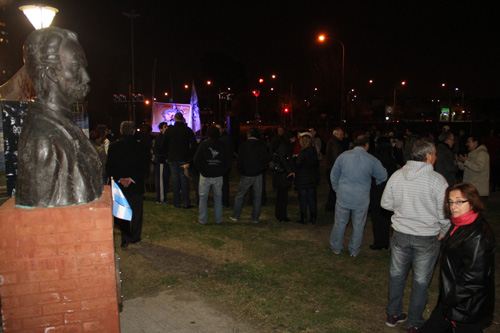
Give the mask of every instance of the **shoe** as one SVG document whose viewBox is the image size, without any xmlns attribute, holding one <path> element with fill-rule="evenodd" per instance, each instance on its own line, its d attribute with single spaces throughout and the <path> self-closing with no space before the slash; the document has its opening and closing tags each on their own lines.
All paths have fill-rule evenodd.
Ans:
<svg viewBox="0 0 500 333">
<path fill-rule="evenodd" d="M 252 223 L 256 224 L 259 223 L 259 220 L 252 220 Z"/>
<path fill-rule="evenodd" d="M 193 221 L 195 223 L 201 225 L 205 225 L 205 224 L 200 222 L 196 217 Z"/>
<path fill-rule="evenodd" d="M 408 318 L 406 314 L 402 313 L 400 315 L 396 316 L 387 314 L 386 325 L 390 327 L 394 327 L 399 323 L 405 322 L 407 319 Z"/>
<path fill-rule="evenodd" d="M 302 213 L 301 212 L 301 216 L 299 221 L 296 221 L 303 224 L 307 224 L 307 215 Z"/>
<path fill-rule="evenodd" d="M 193 205 L 189 205 L 184 207 L 186 209 L 190 209 L 194 207 Z"/>
<path fill-rule="evenodd" d="M 310 220 L 312 224 L 316 224 L 317 217 L 317 213 L 313 213 L 309 214 L 311 215 L 311 220 Z"/>
<path fill-rule="evenodd" d="M 121 243 L 121 248 L 127 248 L 128 247 L 130 243 L 127 241 L 125 241 Z"/>
<path fill-rule="evenodd" d="M 336 255 L 341 255 L 342 252 L 340 252 L 342 251 L 338 252 L 334 250 L 331 251 Z"/>
<path fill-rule="evenodd" d="M 130 244 L 133 244 L 141 242 L 141 241 L 140 237 L 139 239 L 134 241 L 130 241 Z"/>
<path fill-rule="evenodd" d="M 352 254 L 351 252 L 350 257 L 356 257 L 359 255 L 357 254 Z"/>
<path fill-rule="evenodd" d="M 228 217 L 231 218 L 229 219 L 235 222 L 239 221 L 238 220 L 238 219 L 232 216 Z"/>
<path fill-rule="evenodd" d="M 419 330 L 419 328 L 414 326 L 412 327 L 411 327 L 407 329 L 407 333 L 417 333 Z"/>
<path fill-rule="evenodd" d="M 164 204 L 164 202 L 158 201 L 157 200 L 156 204 L 160 205 Z"/>
</svg>

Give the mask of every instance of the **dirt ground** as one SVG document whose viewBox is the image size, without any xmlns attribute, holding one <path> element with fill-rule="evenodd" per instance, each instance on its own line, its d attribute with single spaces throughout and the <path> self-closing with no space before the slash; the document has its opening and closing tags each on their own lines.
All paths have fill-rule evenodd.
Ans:
<svg viewBox="0 0 500 333">
<path fill-rule="evenodd" d="M 201 332 L 228 332 L 237 333 L 263 332 L 263 329 L 243 320 L 236 319 L 231 313 L 217 305 L 212 303 L 195 291 L 184 288 L 177 288 L 160 293 L 154 297 L 141 297 L 124 301 L 120 315 L 121 333 L 158 332 L 178 332 L 182 333 Z M 213 265 L 205 259 L 161 246 L 144 242 L 142 242 L 129 249 L 138 253 L 151 262 L 156 270 L 166 273 L 175 273 L 179 278 L 191 276 L 209 269 Z"/>
</svg>

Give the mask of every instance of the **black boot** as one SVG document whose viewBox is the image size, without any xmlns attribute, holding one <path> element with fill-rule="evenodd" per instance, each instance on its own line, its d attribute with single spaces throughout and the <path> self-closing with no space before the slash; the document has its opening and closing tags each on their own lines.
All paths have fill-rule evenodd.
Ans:
<svg viewBox="0 0 500 333">
<path fill-rule="evenodd" d="M 312 224 L 316 224 L 317 214 L 318 213 L 311 213 L 311 220 L 310 220 Z"/>
<path fill-rule="evenodd" d="M 299 221 L 296 222 L 299 222 L 303 224 L 307 224 L 307 214 L 302 213 L 300 214 L 301 216 Z"/>
</svg>

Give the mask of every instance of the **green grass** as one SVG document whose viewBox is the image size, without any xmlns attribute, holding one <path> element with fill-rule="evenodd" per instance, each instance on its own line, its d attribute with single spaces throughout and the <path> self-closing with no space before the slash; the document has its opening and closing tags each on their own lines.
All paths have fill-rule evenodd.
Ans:
<svg viewBox="0 0 500 333">
<path fill-rule="evenodd" d="M 328 191 L 325 179 L 318 188 L 318 225 L 304 225 L 297 223 L 279 223 L 274 217 L 274 195 L 268 174 L 267 190 L 268 200 L 262 210 L 261 223 L 255 225 L 249 220 L 251 207 L 245 206 L 240 220 L 236 223 L 229 221 L 231 210 L 224 210 L 225 225 L 214 225 L 212 208 L 209 208 L 209 225 L 201 226 L 193 222 L 198 213 L 197 209 L 184 210 L 174 208 L 170 205 L 156 205 L 153 193 L 147 193 L 144 207 L 143 244 L 130 246 L 126 251 L 119 248 L 119 232 L 115 231 L 115 243 L 121 259 L 123 295 L 127 299 L 143 296 L 151 296 L 170 288 L 181 288 L 195 289 L 213 302 L 223 306 L 235 316 L 252 322 L 259 326 L 259 331 L 292 332 L 395 332 L 384 325 L 389 263 L 389 251 L 372 251 L 367 247 L 372 243 L 371 222 L 368 217 L 361 253 L 356 259 L 345 254 L 338 256 L 329 251 L 329 237 L 333 222 L 333 215 L 322 212 Z M 500 195 L 490 198 L 491 210 L 485 214 L 493 227 L 498 233 L 500 216 Z M 438 292 L 438 269 L 436 269 L 431 286 L 425 317 L 429 315 L 436 303 Z M 298 202 L 295 191 L 289 190 L 289 218 L 298 219 Z M 231 197 L 233 200 L 240 176 L 234 171 L 231 178 Z M 140 249 L 150 243 L 159 254 L 154 257 L 145 255 Z M 407 310 L 412 278 L 408 278 L 404 305 Z M 497 331 L 500 327 L 496 321 L 487 331 Z M 350 231 L 349 227 L 346 233 L 346 246 Z"/>
</svg>

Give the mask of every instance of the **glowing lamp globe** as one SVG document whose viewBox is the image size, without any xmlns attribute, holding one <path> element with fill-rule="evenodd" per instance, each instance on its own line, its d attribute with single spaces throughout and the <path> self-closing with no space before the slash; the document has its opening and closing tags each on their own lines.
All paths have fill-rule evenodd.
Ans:
<svg viewBox="0 0 500 333">
<path fill-rule="evenodd" d="M 53 19 L 58 11 L 56 8 L 47 6 L 37 5 L 26 5 L 19 8 L 27 17 L 36 30 L 49 27 Z"/>
</svg>

